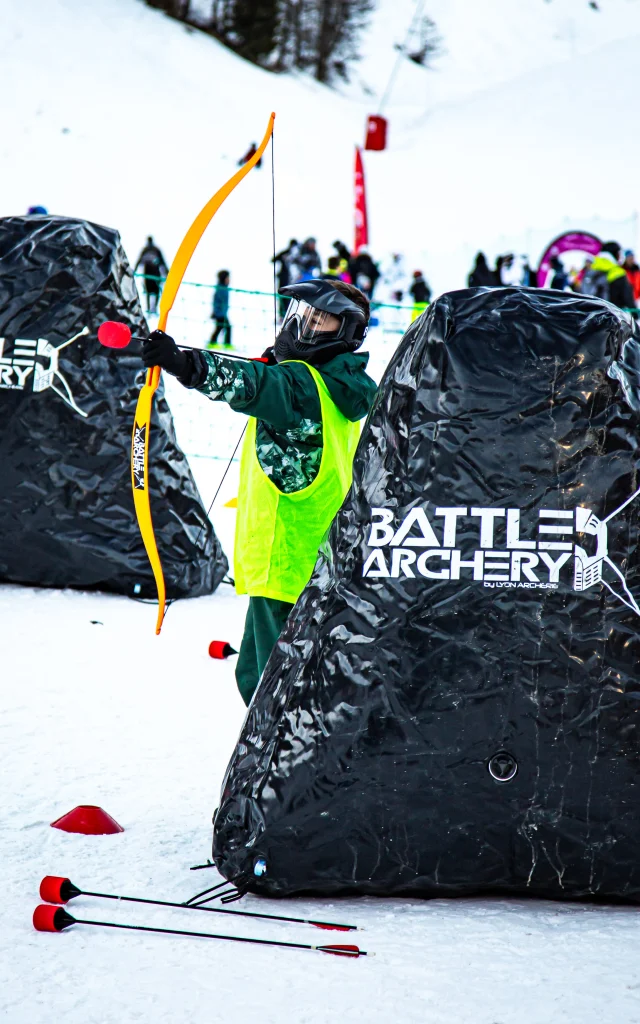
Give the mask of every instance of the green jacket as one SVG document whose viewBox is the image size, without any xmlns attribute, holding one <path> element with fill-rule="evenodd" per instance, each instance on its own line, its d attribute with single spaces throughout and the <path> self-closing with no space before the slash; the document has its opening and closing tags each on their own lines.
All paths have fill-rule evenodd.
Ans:
<svg viewBox="0 0 640 1024">
<path fill-rule="evenodd" d="M 283 493 L 292 493 L 309 485 L 317 475 L 322 457 L 322 421 L 318 390 L 310 372 L 302 362 L 288 362 L 271 366 L 259 362 L 232 360 L 211 351 L 199 352 L 206 360 L 208 367 L 206 380 L 196 389 L 213 400 L 225 401 L 236 411 L 257 418 L 256 453 L 261 467 Z M 365 372 L 369 357 L 367 353 L 345 353 L 317 368 L 335 404 L 347 419 L 356 422 L 367 415 L 377 391 L 376 383 Z"/>
</svg>

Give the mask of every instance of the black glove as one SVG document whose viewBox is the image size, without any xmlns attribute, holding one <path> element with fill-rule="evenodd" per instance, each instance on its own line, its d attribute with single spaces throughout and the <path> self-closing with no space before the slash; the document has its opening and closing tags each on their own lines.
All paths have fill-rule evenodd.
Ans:
<svg viewBox="0 0 640 1024">
<path fill-rule="evenodd" d="M 154 330 L 143 343 L 142 357 L 145 367 L 159 366 L 174 376 L 181 378 L 187 376 L 190 368 L 190 353 L 181 351 L 170 336 L 159 330 Z"/>
<path fill-rule="evenodd" d="M 274 348 L 271 346 L 264 351 L 261 358 L 267 360 L 267 365 L 272 366 L 277 364 L 277 361 L 275 357 Z"/>
</svg>

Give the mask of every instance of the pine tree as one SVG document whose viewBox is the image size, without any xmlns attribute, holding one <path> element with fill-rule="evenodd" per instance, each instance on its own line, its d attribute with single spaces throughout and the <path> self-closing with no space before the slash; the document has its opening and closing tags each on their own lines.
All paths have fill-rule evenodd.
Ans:
<svg viewBox="0 0 640 1024">
<path fill-rule="evenodd" d="M 319 82 L 329 83 L 337 77 L 347 78 L 350 64 L 358 59 L 356 44 L 358 36 L 374 6 L 373 0 L 279 0 L 278 29 L 276 35 L 275 65 L 278 70 L 298 69 L 311 71 Z"/>
<path fill-rule="evenodd" d="M 177 19 L 191 23 L 213 35 L 244 58 L 275 71 L 301 70 L 311 72 L 318 81 L 331 84 L 338 76 L 347 79 L 350 65 L 359 58 L 357 51 L 358 36 L 374 6 L 374 0 L 211 0 L 210 17 L 204 22 L 190 17 L 191 0 L 145 0 L 148 5 L 162 10 Z"/>
<path fill-rule="evenodd" d="M 278 13 L 278 0 L 236 0 L 229 15 L 226 40 L 239 55 L 255 63 L 261 64 L 265 63 L 274 50 Z"/>
</svg>

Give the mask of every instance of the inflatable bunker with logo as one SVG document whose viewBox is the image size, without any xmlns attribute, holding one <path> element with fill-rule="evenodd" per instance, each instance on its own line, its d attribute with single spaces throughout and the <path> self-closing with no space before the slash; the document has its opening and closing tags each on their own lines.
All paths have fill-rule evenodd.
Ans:
<svg viewBox="0 0 640 1024">
<path fill-rule="evenodd" d="M 124 320 L 136 336 L 147 332 L 131 270 L 115 230 L 63 217 L 29 216 L 0 219 L 0 540 L 0 580 L 43 586 L 92 588 L 151 597 L 156 595 L 152 572 L 137 525 L 131 490 L 130 447 L 137 397 L 144 379 L 139 342 L 120 350 L 106 349 L 97 342 L 96 330 L 104 320 Z M 195 596 L 213 591 L 226 572 L 227 562 L 205 512 L 186 458 L 176 443 L 171 413 L 160 389 L 155 403 L 149 454 L 150 488 L 154 528 L 170 597 Z"/>
<path fill-rule="evenodd" d="M 640 334 L 628 316 L 605 302 L 554 291 L 477 288 L 444 295 L 408 330 L 386 372 L 355 457 L 353 486 L 331 528 L 329 540 L 264 672 L 228 770 L 214 824 L 214 856 L 221 873 L 239 887 L 272 897 L 297 893 L 443 896 L 485 893 L 640 900 Z"/>
</svg>

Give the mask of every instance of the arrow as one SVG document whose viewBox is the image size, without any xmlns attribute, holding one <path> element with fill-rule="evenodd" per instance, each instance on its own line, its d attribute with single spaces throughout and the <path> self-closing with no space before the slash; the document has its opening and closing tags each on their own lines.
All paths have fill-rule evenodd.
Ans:
<svg viewBox="0 0 640 1024">
<path fill-rule="evenodd" d="M 351 931 L 358 930 L 355 926 L 301 918 L 244 911 L 237 911 L 220 908 L 210 908 L 180 903 L 82 890 L 73 884 L 70 879 L 54 876 L 45 876 L 42 880 L 39 892 L 41 899 L 53 904 L 65 904 L 80 895 L 90 897 L 193 910 L 283 922 L 307 924 L 327 930 Z"/>
<path fill-rule="evenodd" d="M 357 957 L 370 955 L 357 946 L 348 944 L 314 945 L 211 933 L 196 932 L 178 929 L 169 929 L 138 925 L 131 925 L 119 923 L 76 918 L 69 914 L 63 907 L 41 904 L 34 910 L 33 923 L 35 930 L 46 932 L 60 932 L 76 924 L 80 924 L 108 928 L 213 939 L 225 941 L 248 943 L 266 946 L 312 950 L 340 956 Z"/>
</svg>

